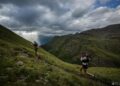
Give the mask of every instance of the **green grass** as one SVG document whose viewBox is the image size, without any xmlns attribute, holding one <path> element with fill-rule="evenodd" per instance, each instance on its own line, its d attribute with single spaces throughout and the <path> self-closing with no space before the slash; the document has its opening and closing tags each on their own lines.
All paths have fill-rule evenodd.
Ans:
<svg viewBox="0 0 120 86">
<path fill-rule="evenodd" d="M 41 48 L 39 48 L 39 52 L 38 53 L 41 57 L 41 59 L 39 61 L 34 55 L 34 51 L 32 46 L 30 42 L 20 37 L 8 30 L 2 27 L 0 30 L 2 34 L 2 36 L 0 33 L 0 86 L 106 86 L 105 83 L 91 79 L 80 74 L 80 65 L 72 64 L 65 62 L 59 59 L 55 56 L 49 53 L 43 49 Z M 96 74 L 100 76 L 102 76 L 99 78 L 103 77 L 108 79 L 112 79 L 113 76 L 115 81 L 119 80 L 120 75 L 119 73 L 119 69 L 115 69 L 113 68 L 112 70 L 108 68 L 107 70 L 109 70 L 111 75 L 112 74 L 114 75 L 110 77 L 108 76 L 110 75 L 105 75 L 108 73 L 103 71 L 105 71 L 105 68 L 90 68 L 90 73 Z M 6 38 L 5 36 L 6 33 Z M 8 37 L 7 35 L 8 33 Z M 115 73 L 117 74 L 114 74 Z"/>
<path fill-rule="evenodd" d="M 105 67 L 91 67 L 88 71 L 91 73 L 96 75 L 97 77 L 97 75 L 101 77 L 105 78 L 114 82 L 120 82 L 120 69 L 118 68 L 111 68 L 107 67 L 109 68 Z"/>
<path fill-rule="evenodd" d="M 90 66 L 95 66 L 100 67 L 98 66 L 105 67 L 120 67 L 120 47 L 119 49 L 120 45 L 120 25 L 115 25 L 104 28 L 90 30 L 80 33 L 74 34 L 62 36 L 57 37 L 59 36 L 54 37 L 51 41 L 42 47 L 51 53 L 55 55 L 62 60 L 67 62 L 72 63 L 80 64 L 81 63 L 77 60 L 80 58 L 81 51 L 82 52 L 86 51 L 91 54 L 92 59 L 90 63 L 92 65 Z"/>
<path fill-rule="evenodd" d="M 105 86 L 104 84 L 98 81 L 95 81 L 82 76 L 78 76 L 80 67 L 79 65 L 70 64 L 62 61 L 53 55 L 45 51 L 44 49 L 40 48 L 39 49 L 39 54 L 41 57 L 41 59 L 39 61 L 34 55 L 34 51 L 32 46 L 30 42 L 22 38 L 10 31 L 3 27 L 0 27 L 0 67 L 0 86 L 102 86 L 100 85 Z"/>
<path fill-rule="evenodd" d="M 0 59 L 0 81 L 1 85 L 6 86 L 40 86 L 38 85 L 45 86 L 81 86 L 86 86 L 90 84 L 92 85 L 90 86 L 100 86 L 102 83 L 97 82 L 80 76 L 74 75 L 80 72 L 78 68 L 79 66 L 66 63 L 60 60 L 54 56 L 50 54 L 42 49 L 39 50 L 41 57 L 42 57 L 41 60 L 36 60 L 36 58 L 34 56 L 33 49 L 14 45 L 11 44 L 6 42 L 6 44 L 4 41 L 4 46 L 1 47 L 0 50 L 1 54 Z M 19 53 L 22 53 L 22 50 L 25 50 L 26 52 L 31 54 L 30 56 L 26 57 L 23 56 Z M 21 66 L 17 65 L 17 61 L 18 62 L 21 61 L 24 63 Z M 0 44 L 2 43 L 3 44 L 3 40 Z"/>
</svg>

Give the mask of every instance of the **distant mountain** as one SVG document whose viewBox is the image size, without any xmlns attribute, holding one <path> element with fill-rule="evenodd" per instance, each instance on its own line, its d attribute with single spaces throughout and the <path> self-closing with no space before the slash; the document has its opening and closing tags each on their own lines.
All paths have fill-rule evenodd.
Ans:
<svg viewBox="0 0 120 86">
<path fill-rule="evenodd" d="M 55 55 L 64 61 L 72 63 L 76 63 L 79 64 L 79 60 L 80 54 L 81 52 L 86 51 L 91 54 L 92 59 L 91 60 L 91 66 L 105 66 L 120 67 L 120 24 L 115 24 L 117 25 L 112 25 L 102 28 L 98 28 L 86 31 L 79 33 L 77 33 L 73 35 L 57 36 L 53 38 L 50 42 L 44 45 L 43 48 L 50 52 L 51 53 Z"/>
<path fill-rule="evenodd" d="M 39 35 L 38 38 L 38 43 L 41 45 L 43 45 L 49 42 L 53 37 L 51 36 L 45 36 Z"/>
</svg>

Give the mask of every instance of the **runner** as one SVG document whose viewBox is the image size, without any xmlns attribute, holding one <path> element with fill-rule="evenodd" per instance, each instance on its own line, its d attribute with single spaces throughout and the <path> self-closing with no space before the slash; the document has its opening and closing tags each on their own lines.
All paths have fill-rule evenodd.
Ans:
<svg viewBox="0 0 120 86">
<path fill-rule="evenodd" d="M 33 44 L 35 52 L 35 56 L 37 56 L 38 46 L 38 44 L 35 40 Z"/>
<path fill-rule="evenodd" d="M 80 68 L 81 73 L 83 70 L 86 75 L 87 73 L 88 66 L 89 60 L 89 58 L 88 53 L 84 52 L 84 54 L 83 52 L 80 58 L 82 65 L 81 70 Z"/>
</svg>

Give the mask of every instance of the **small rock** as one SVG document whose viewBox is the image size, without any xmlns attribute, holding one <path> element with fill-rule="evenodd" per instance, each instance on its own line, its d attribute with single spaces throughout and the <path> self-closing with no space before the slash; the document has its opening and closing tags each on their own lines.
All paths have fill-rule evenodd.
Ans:
<svg viewBox="0 0 120 86">
<path fill-rule="evenodd" d="M 35 80 L 36 83 L 37 81 L 37 83 L 41 81 L 39 80 Z"/>
<path fill-rule="evenodd" d="M 23 53 L 19 53 L 19 56 L 23 58 L 29 57 L 28 54 Z"/>
<path fill-rule="evenodd" d="M 11 71 L 13 69 L 11 67 L 7 67 L 6 69 L 7 71 Z"/>
<path fill-rule="evenodd" d="M 16 63 L 18 66 L 22 66 L 24 63 L 21 61 L 19 61 Z"/>
</svg>

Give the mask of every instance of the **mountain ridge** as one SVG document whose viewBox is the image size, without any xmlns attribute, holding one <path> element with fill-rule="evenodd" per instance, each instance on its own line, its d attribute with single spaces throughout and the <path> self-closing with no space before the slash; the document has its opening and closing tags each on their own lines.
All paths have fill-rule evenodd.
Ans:
<svg viewBox="0 0 120 86">
<path fill-rule="evenodd" d="M 55 55 L 64 61 L 70 62 L 73 63 L 78 63 L 76 58 L 79 58 L 80 54 L 80 52 L 85 51 L 87 51 L 91 53 L 93 58 L 91 64 L 91 66 L 112 66 L 116 67 L 116 66 L 120 67 L 119 60 L 120 62 L 120 53 L 119 55 L 120 49 L 117 47 L 120 47 L 120 24 L 114 24 L 116 25 L 111 25 L 106 27 L 97 29 L 93 29 L 79 33 L 73 34 L 74 35 L 57 36 L 53 38 L 53 40 L 42 47 L 51 53 Z M 109 57 L 111 58 L 108 58 Z"/>
</svg>

